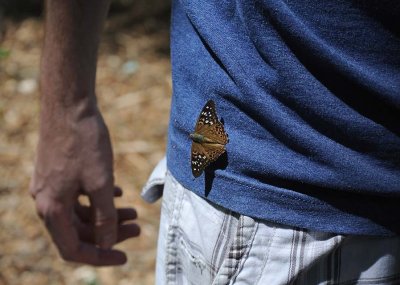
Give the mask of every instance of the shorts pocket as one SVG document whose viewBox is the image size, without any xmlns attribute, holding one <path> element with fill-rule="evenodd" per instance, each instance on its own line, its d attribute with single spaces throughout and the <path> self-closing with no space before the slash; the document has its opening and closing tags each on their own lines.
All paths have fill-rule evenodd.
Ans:
<svg viewBox="0 0 400 285">
<path fill-rule="evenodd" d="M 142 189 L 141 196 L 145 201 L 149 203 L 153 203 L 157 201 L 158 199 L 162 197 L 163 193 L 164 184 L 165 184 L 167 170 L 167 166 L 166 157 L 163 157 L 154 169 L 150 176 L 148 180 Z"/>
<path fill-rule="evenodd" d="M 178 183 L 174 189 L 176 197 L 166 238 L 166 284 L 212 284 L 222 264 L 226 257 L 228 249 L 237 230 L 238 222 L 238 215 L 234 215 L 229 211 L 211 203 L 184 188 Z M 170 187 L 167 180 L 166 188 Z M 168 196 L 168 188 L 166 190 Z"/>
</svg>

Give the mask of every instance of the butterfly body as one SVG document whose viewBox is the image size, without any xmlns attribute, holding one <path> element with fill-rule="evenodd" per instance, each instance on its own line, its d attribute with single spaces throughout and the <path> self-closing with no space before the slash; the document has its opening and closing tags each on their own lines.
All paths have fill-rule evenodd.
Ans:
<svg viewBox="0 0 400 285">
<path fill-rule="evenodd" d="M 213 141 L 212 139 L 200 134 L 196 133 L 192 133 L 191 135 L 190 133 L 190 138 L 194 141 L 192 142 L 203 144 L 214 144 L 225 145 L 217 142 L 218 141 Z"/>
<path fill-rule="evenodd" d="M 216 113 L 214 100 L 209 100 L 203 108 L 197 121 L 194 133 L 190 134 L 190 138 L 192 139 L 191 158 L 191 165 L 193 177 L 199 177 L 205 168 L 212 162 L 218 159 L 218 157 L 226 151 L 225 146 L 228 142 L 228 136 L 225 131 L 223 124 L 219 121 Z"/>
</svg>

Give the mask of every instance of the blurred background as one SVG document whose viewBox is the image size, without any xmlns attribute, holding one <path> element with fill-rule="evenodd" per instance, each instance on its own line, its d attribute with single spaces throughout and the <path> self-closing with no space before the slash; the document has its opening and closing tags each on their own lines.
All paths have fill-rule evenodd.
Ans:
<svg viewBox="0 0 400 285">
<path fill-rule="evenodd" d="M 35 211 L 33 202 L 28 192 L 29 179 L 32 174 L 38 127 L 39 64 L 43 32 L 43 2 L 36 0 L 0 0 L 0 284 L 115 284 L 119 285 L 134 284 L 153 284 L 159 217 L 160 201 L 153 205 L 146 204 L 140 198 L 140 191 L 152 169 L 164 155 L 171 93 L 171 80 L 169 60 L 169 30 L 170 2 L 162 0 L 117 0 L 113 1 L 102 39 L 98 63 L 97 92 L 100 106 L 110 131 L 114 147 L 116 183 L 124 189 L 124 196 L 116 201 L 119 206 L 134 206 L 138 211 L 142 232 L 141 237 L 124 242 L 116 247 L 128 252 L 128 264 L 119 267 L 97 268 L 63 262 L 59 257 Z"/>
</svg>

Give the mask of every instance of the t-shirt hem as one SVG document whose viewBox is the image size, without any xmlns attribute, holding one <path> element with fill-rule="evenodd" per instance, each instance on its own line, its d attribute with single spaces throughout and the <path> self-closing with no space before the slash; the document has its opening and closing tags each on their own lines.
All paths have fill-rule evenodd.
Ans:
<svg viewBox="0 0 400 285">
<path fill-rule="evenodd" d="M 224 208 L 240 214 L 267 221 L 289 226 L 330 233 L 348 235 L 389 236 L 395 236 L 396 233 L 377 223 L 365 217 L 353 214 L 346 209 L 340 209 L 316 198 L 292 192 L 290 194 L 297 194 L 300 198 L 295 195 L 285 195 L 285 189 L 278 189 L 269 185 L 262 189 L 250 186 L 221 175 L 215 177 L 211 190 L 207 194 L 204 189 L 196 188 L 188 181 L 179 175 L 179 171 L 176 171 L 168 165 L 168 169 L 176 180 L 186 189 L 193 192 L 203 198 Z M 351 201 L 347 201 L 347 204 L 351 204 Z"/>
</svg>

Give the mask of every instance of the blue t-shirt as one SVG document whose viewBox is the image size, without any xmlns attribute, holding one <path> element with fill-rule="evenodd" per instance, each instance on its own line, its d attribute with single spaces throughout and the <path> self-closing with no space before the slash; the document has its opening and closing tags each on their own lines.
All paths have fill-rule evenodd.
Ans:
<svg viewBox="0 0 400 285">
<path fill-rule="evenodd" d="M 187 188 L 211 201 L 235 212 L 287 225 L 315 230 L 345 234 L 387 235 L 400 234 L 400 1 L 362 0 L 236 0 L 178 0 L 173 3 L 171 41 L 172 57 L 173 93 L 167 154 L 168 167 L 172 174 Z M 227 153 L 198 178 L 192 176 L 190 159 L 191 141 L 188 135 L 193 132 L 200 110 L 209 99 L 214 99 L 218 115 L 223 119 L 229 142 L 226 146 Z"/>
</svg>

